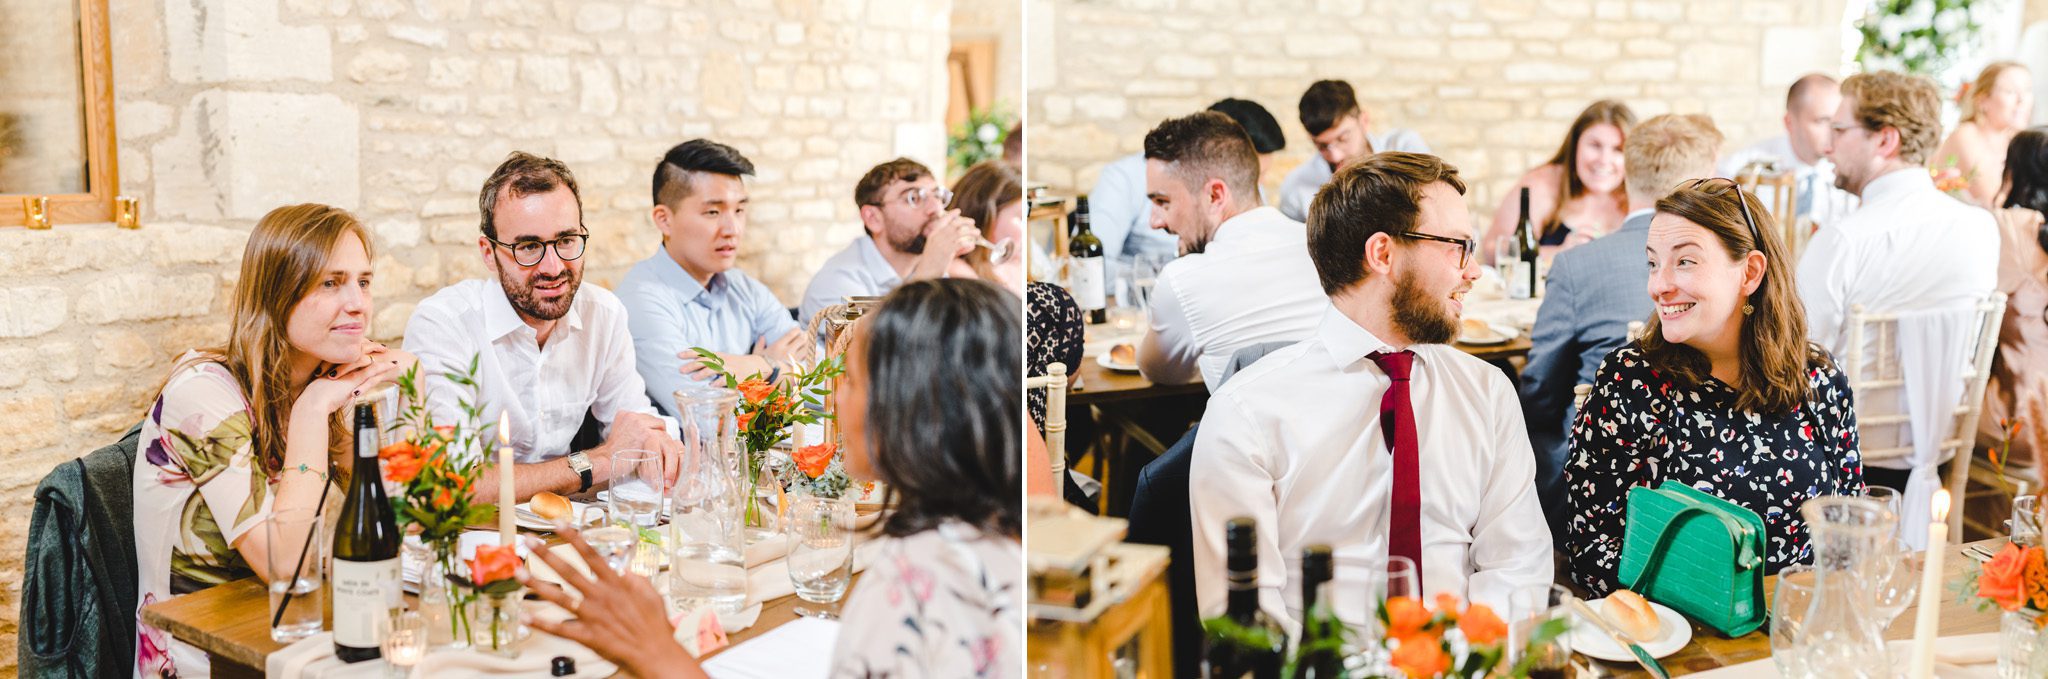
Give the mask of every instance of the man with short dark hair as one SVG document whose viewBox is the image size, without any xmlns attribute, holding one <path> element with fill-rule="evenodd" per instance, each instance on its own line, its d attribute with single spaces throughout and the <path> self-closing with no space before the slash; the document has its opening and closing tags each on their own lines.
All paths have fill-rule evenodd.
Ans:
<svg viewBox="0 0 2048 679">
<path fill-rule="evenodd" d="M 1146 188 L 1153 206 L 1151 227 L 1175 235 L 1182 256 L 1161 267 L 1152 293 L 1150 326 L 1137 351 L 1140 371 L 1150 381 L 1169 384 L 1190 382 L 1199 377 L 1214 385 L 1236 349 L 1263 342 L 1300 339 L 1309 332 L 1322 303 L 1308 265 L 1304 226 L 1257 202 L 1258 170 L 1255 147 L 1241 126 L 1222 113 L 1209 111 L 1164 121 L 1145 138 Z"/>
<path fill-rule="evenodd" d="M 626 449 L 653 450 L 674 461 L 682 450 L 648 400 L 646 385 L 634 369 L 635 355 L 624 306 L 607 289 L 580 285 L 587 238 L 576 179 L 562 162 L 515 151 L 489 176 L 480 194 L 481 232 L 477 245 L 485 266 L 498 280 L 476 279 L 454 283 L 420 302 L 407 324 L 403 348 L 419 357 L 422 374 L 436 377 L 427 383 L 428 406 L 440 423 L 455 422 L 465 392 L 444 379 L 464 372 L 476 362 L 484 422 L 497 423 L 502 415 L 517 460 L 516 497 L 523 499 L 541 491 L 579 493 L 612 476 L 611 454 Z M 571 442 L 588 417 L 606 429 L 604 442 L 592 449 L 571 451 Z M 478 488 L 496 488 L 496 468 L 487 466 Z"/>
<path fill-rule="evenodd" d="M 1718 166 L 1718 176 L 1735 178 L 1751 165 L 1770 163 L 1778 172 L 1794 174 L 1796 214 L 1823 228 L 1838 221 L 1855 207 L 1857 198 L 1833 185 L 1833 165 L 1823 156 L 1834 114 L 1840 103 L 1840 86 L 1833 77 L 1813 72 L 1798 79 L 1788 88 L 1783 122 L 1785 133 L 1758 142 L 1727 157 Z"/>
<path fill-rule="evenodd" d="M 765 285 L 734 267 L 746 231 L 750 200 L 744 178 L 754 174 L 754 165 L 734 148 L 708 139 L 695 139 L 672 147 L 653 171 L 651 219 L 662 236 L 662 250 L 630 268 L 617 293 L 628 311 L 638 368 L 655 406 L 674 415 L 673 394 L 687 387 L 704 384 L 713 374 L 692 349 L 705 348 L 719 355 L 727 371 L 742 378 L 757 375 L 773 380 L 793 366 L 792 360 L 808 355 L 813 346 L 785 307 Z"/>
<path fill-rule="evenodd" d="M 848 297 L 884 295 L 905 281 L 942 277 L 956 257 L 969 251 L 980 234 L 972 219 L 961 217 L 958 209 L 945 209 L 952 196 L 925 165 L 906 158 L 897 158 L 874 167 L 857 183 L 854 194 L 865 233 L 825 262 L 804 291 L 799 320 L 808 324 L 819 311 Z"/>
<path fill-rule="evenodd" d="M 1257 521 L 1260 563 L 1288 563 L 1308 545 L 1331 545 L 1339 562 L 1370 564 L 1347 575 L 1340 570 L 1336 592 L 1371 592 L 1390 555 L 1414 560 L 1424 601 L 1444 592 L 1501 609 L 1513 592 L 1553 580 L 1551 542 L 1534 489 L 1532 457 L 1512 384 L 1500 370 L 1448 345 L 1459 329 L 1464 295 L 1479 274 L 1470 217 L 1457 171 L 1434 156 L 1391 152 L 1345 165 L 1318 194 L 1309 213 L 1308 245 L 1325 299 L 1313 334 L 1252 364 L 1212 395 L 1197 435 L 1189 478 L 1199 612 L 1219 613 L 1224 601 L 1224 523 L 1245 515 Z M 1261 605 L 1285 625 L 1300 620 L 1300 584 L 1288 568 L 1259 582 Z M 1361 598 L 1332 602 L 1341 619 L 1359 625 L 1370 605 Z"/>
<path fill-rule="evenodd" d="M 1369 112 L 1358 102 L 1353 86 L 1342 80 L 1321 80 L 1311 85 L 1298 102 L 1299 118 L 1315 146 L 1318 155 L 1297 166 L 1283 181 L 1280 191 L 1280 211 L 1291 219 L 1303 221 L 1317 190 L 1330 179 L 1335 169 L 1350 161 L 1384 151 L 1431 153 L 1428 146 L 1414 131 L 1393 127 L 1376 136 L 1371 132 Z"/>
<path fill-rule="evenodd" d="M 1568 513 L 1563 495 L 1563 474 L 1576 385 L 1592 383 L 1604 358 L 1627 341 L 1628 323 L 1647 320 L 1654 310 L 1648 293 L 1649 271 L 1643 263 L 1656 202 L 1687 180 L 1710 176 L 1722 136 L 1709 117 L 1701 114 L 1659 115 L 1632 128 L 1623 144 L 1629 211 L 1617 231 L 1556 254 L 1546 280 L 1546 286 L 1530 336 L 1532 346 L 1520 378 L 1520 396 L 1536 460 L 1538 492 L 1544 509 L 1553 519 L 1552 534 L 1561 538 Z"/>
<path fill-rule="evenodd" d="M 1091 230 L 1102 240 L 1111 280 L 1141 257 L 1166 261 L 1178 255 L 1176 239 L 1168 233 L 1151 229 L 1152 209 L 1145 188 L 1145 158 L 1142 150 L 1104 165 L 1090 194 Z M 1251 140 L 1258 159 L 1260 176 L 1264 178 L 1277 152 L 1285 148 L 1285 138 L 1276 119 L 1262 106 L 1250 100 L 1227 98 L 1214 103 L 1205 110 L 1223 113 L 1242 126 Z"/>
</svg>

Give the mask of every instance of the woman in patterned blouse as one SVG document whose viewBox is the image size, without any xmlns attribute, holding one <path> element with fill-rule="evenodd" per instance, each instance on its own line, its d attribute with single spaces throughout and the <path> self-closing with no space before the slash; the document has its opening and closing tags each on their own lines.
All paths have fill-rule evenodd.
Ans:
<svg viewBox="0 0 2048 679">
<path fill-rule="evenodd" d="M 177 363 L 143 423 L 133 478 L 139 600 L 144 605 L 253 575 L 268 575 L 267 553 L 303 542 L 289 538 L 286 546 L 270 545 L 264 522 L 277 511 L 315 508 L 333 460 L 345 460 L 351 436 L 340 415 L 356 396 L 391 382 L 416 359 L 369 340 L 371 257 L 367 232 L 349 212 L 322 205 L 307 204 L 279 208 L 264 216 L 249 236 L 230 309 L 229 337 L 225 346 L 188 352 Z M 204 653 L 138 621 L 137 676 L 205 676 L 210 669 Z"/>
<path fill-rule="evenodd" d="M 876 527 L 880 535 L 863 572 L 847 596 L 830 665 L 832 677 L 969 678 L 1017 676 L 1024 659 L 1020 473 L 1022 418 L 1019 299 L 990 283 L 958 278 L 915 281 L 897 288 L 856 326 L 846 357 L 846 374 L 834 393 L 849 473 L 885 482 L 897 505 Z M 536 596 L 569 608 L 577 617 L 562 622 L 534 619 L 535 628 L 584 644 L 634 676 L 703 677 L 702 670 L 673 638 L 661 597 L 645 578 L 600 570 L 588 581 L 554 554 L 539 553 L 583 597 L 574 601 L 559 587 L 526 577 Z M 592 561 L 598 557 L 572 530 L 559 533 Z"/>
<path fill-rule="evenodd" d="M 1649 293 L 1656 307 L 1641 340 L 1610 353 L 1598 371 L 1592 395 L 1581 408 L 1571 438 L 1566 477 L 1570 515 L 1565 538 L 1573 581 L 1599 595 L 1620 586 L 1614 579 L 1624 543 L 1627 490 L 1673 480 L 1756 511 L 1766 525 L 1767 572 L 1809 560 L 1809 536 L 1797 508 L 1810 497 L 1862 493 L 1863 478 L 1850 391 L 1826 351 L 1807 341 L 1805 319 L 1775 222 L 1759 202 L 1727 180 L 1697 180 L 1658 201 L 1648 237 Z"/>
</svg>

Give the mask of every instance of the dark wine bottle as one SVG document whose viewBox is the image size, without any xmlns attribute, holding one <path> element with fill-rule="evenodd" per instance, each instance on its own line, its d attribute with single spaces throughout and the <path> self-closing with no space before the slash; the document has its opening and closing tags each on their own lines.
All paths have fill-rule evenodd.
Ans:
<svg viewBox="0 0 2048 679">
<path fill-rule="evenodd" d="M 1070 290 L 1079 308 L 1088 313 L 1088 322 L 1098 324 L 1106 322 L 1106 281 L 1104 251 L 1101 241 L 1092 233 L 1087 196 L 1077 198 L 1075 233 L 1069 245 L 1070 263 Z"/>
<path fill-rule="evenodd" d="M 1533 298 L 1539 295 L 1539 272 L 1540 236 L 1530 217 L 1529 198 L 1529 188 L 1525 186 L 1520 189 L 1520 206 L 1516 238 L 1519 239 L 1522 264 L 1517 273 L 1526 276 L 1527 298 Z"/>
<path fill-rule="evenodd" d="M 1298 638 L 1292 678 L 1297 679 L 1334 679 L 1344 676 L 1341 647 L 1342 639 L 1342 625 L 1329 610 L 1330 602 L 1325 590 L 1333 574 L 1332 552 L 1328 545 L 1311 545 L 1304 549 L 1301 571 L 1302 601 L 1301 632 Z"/>
<path fill-rule="evenodd" d="M 1231 519 L 1226 525 L 1228 586 L 1225 615 L 1205 622 L 1206 650 L 1203 676 L 1212 679 L 1277 679 L 1281 676 L 1287 637 L 1285 631 L 1259 608 L 1258 595 L 1256 523 L 1249 516 Z"/>
<path fill-rule="evenodd" d="M 349 489 L 335 528 L 332 570 L 333 612 L 333 637 L 337 658 L 351 663 L 380 657 L 377 622 L 399 602 L 401 536 L 396 525 L 395 513 L 382 484 L 378 452 L 378 427 L 374 409 L 368 402 L 355 405 L 354 436 L 356 453 Z"/>
</svg>

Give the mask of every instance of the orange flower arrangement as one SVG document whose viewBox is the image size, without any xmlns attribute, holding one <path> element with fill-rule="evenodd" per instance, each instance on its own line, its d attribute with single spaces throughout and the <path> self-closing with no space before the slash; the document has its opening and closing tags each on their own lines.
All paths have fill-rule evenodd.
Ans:
<svg viewBox="0 0 2048 679">
<path fill-rule="evenodd" d="M 1466 610 L 1458 623 L 1458 627 L 1464 634 L 1468 642 L 1479 645 L 1489 645 L 1497 643 L 1506 636 L 1507 630 L 1505 622 L 1498 617 L 1490 607 L 1482 604 L 1475 604 Z"/>
<path fill-rule="evenodd" d="M 1385 606 L 1388 635 L 1396 638 L 1410 636 L 1421 632 L 1432 619 L 1432 615 L 1417 599 L 1410 597 L 1394 597 L 1387 600 Z"/>
<path fill-rule="evenodd" d="M 1977 596 L 1990 600 L 2006 611 L 2017 611 L 2027 603 L 2025 576 L 2029 563 L 2039 564 L 2042 559 L 2041 549 L 2008 543 L 1993 559 L 1983 564 L 1977 582 Z"/>
<path fill-rule="evenodd" d="M 1385 625 L 1387 645 L 1392 650 L 1390 662 L 1404 675 L 1411 678 L 1426 678 L 1443 676 L 1474 677 L 1492 676 L 1497 670 L 1516 677 L 1516 669 L 1501 665 L 1505 656 L 1508 626 L 1492 608 L 1482 604 L 1464 605 L 1456 595 L 1444 593 L 1435 597 L 1433 610 L 1414 597 L 1393 597 L 1383 602 L 1379 609 L 1380 621 Z M 1531 632 L 1530 644 L 1546 643 L 1565 632 L 1564 620 L 1550 620 Z M 1446 634 L 1454 628 L 1464 638 L 1461 646 L 1445 639 Z M 1459 656 L 1453 656 L 1453 650 L 1461 648 Z"/>
<path fill-rule="evenodd" d="M 1391 663 L 1409 677 L 1436 677 L 1450 668 L 1451 660 L 1440 639 L 1433 634 L 1415 634 L 1397 639 L 1391 658 Z"/>
</svg>

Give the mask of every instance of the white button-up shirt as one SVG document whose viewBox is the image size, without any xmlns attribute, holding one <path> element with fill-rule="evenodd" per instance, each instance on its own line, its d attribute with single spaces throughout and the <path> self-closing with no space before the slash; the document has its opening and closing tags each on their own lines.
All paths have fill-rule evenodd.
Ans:
<svg viewBox="0 0 2048 679">
<path fill-rule="evenodd" d="M 901 283 L 901 277 L 882 255 L 870 235 L 862 234 L 847 247 L 827 260 L 806 287 L 800 307 L 799 323 L 807 328 L 819 311 L 850 296 L 879 296 L 887 294 Z"/>
<path fill-rule="evenodd" d="M 1301 340 L 1313 331 L 1318 315 L 1328 303 L 1307 250 L 1305 226 L 1268 206 L 1238 214 L 1220 225 L 1203 252 L 1175 258 L 1159 271 L 1151 298 L 1151 326 L 1161 357 L 1157 364 L 1140 366 L 1147 378 L 1158 383 L 1188 383 L 1198 375 L 1209 384 L 1216 384 L 1235 350 L 1261 342 Z"/>
<path fill-rule="evenodd" d="M 402 348 L 420 358 L 422 375 L 461 374 L 476 356 L 484 422 L 495 425 L 501 413 L 507 413 L 510 439 L 518 463 L 535 463 L 564 456 L 587 411 L 608 427 L 620 411 L 655 414 L 642 379 L 636 371 L 634 350 L 625 307 L 611 292 L 588 282 L 581 285 L 568 312 L 558 321 L 545 348 L 538 345 L 536 332 L 519 318 L 496 279 L 473 279 L 452 284 L 419 303 L 408 323 Z M 458 415 L 457 398 L 467 398 L 467 390 L 440 378 L 425 381 L 429 406 L 437 422 L 452 423 Z"/>
<path fill-rule="evenodd" d="M 1858 204 L 1856 196 L 1834 186 L 1834 167 L 1825 157 L 1810 165 L 1800 160 L 1792 148 L 1787 135 L 1781 134 L 1737 151 L 1721 161 L 1718 171 L 1719 176 L 1733 178 L 1751 161 L 1773 159 L 1780 170 L 1794 173 L 1795 210 L 1799 216 L 1805 217 L 1822 228 L 1834 225 L 1854 211 Z"/>
<path fill-rule="evenodd" d="M 1935 190 L 1927 170 L 1914 165 L 1876 178 L 1864 188 L 1862 206 L 1834 228 L 1822 229 L 1808 244 L 1796 271 L 1797 288 L 1808 315 L 1809 336 L 1839 357 L 1846 349 L 1846 322 L 1851 306 L 1860 304 L 1869 313 L 1891 313 L 1966 306 L 1990 294 L 1997 284 L 1999 234 L 1990 213 Z"/>
<path fill-rule="evenodd" d="M 1285 177 L 1281 186 L 1280 211 L 1290 219 L 1305 222 L 1308 210 L 1316 193 L 1334 175 L 1334 168 L 1317 153 L 1299 165 Z M 1431 149 L 1416 132 L 1402 128 L 1391 128 L 1381 135 L 1368 135 L 1374 153 L 1392 151 L 1431 154 Z"/>
<path fill-rule="evenodd" d="M 1332 595 L 1338 617 L 1355 626 L 1369 613 L 1367 598 L 1382 581 L 1390 534 L 1393 457 L 1380 418 L 1381 399 L 1392 383 L 1368 355 L 1391 347 L 1327 304 L 1313 337 L 1268 355 L 1240 372 L 1212 396 L 1200 426 L 1190 472 L 1195 578 L 1200 612 L 1205 616 L 1222 612 L 1226 593 L 1224 525 L 1232 517 L 1249 516 L 1257 522 L 1261 606 L 1290 628 L 1298 620 L 1300 556 L 1305 546 L 1331 545 L 1338 569 Z M 1426 598 L 1444 591 L 1506 611 L 1511 591 L 1553 581 L 1552 542 L 1535 490 L 1533 457 L 1513 385 L 1499 369 L 1447 345 L 1416 345 L 1409 391 L 1418 435 L 1421 494 L 1421 571 Z"/>
</svg>

